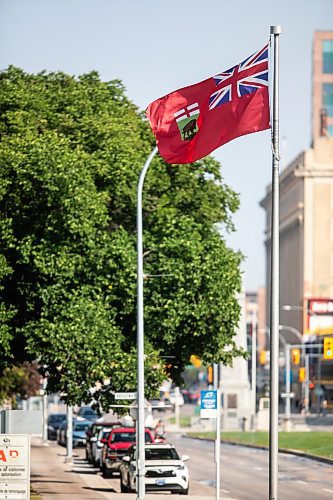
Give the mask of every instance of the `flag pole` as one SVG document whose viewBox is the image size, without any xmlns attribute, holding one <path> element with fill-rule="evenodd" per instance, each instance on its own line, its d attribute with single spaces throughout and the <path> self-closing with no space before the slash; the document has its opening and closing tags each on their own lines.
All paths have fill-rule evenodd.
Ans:
<svg viewBox="0 0 333 500">
<path fill-rule="evenodd" d="M 273 72 L 272 123 L 272 179 L 271 234 L 271 279 L 270 302 L 270 394 L 269 442 L 269 500 L 278 500 L 278 412 L 279 390 L 279 367 L 278 363 L 279 351 L 279 159 L 279 51 L 279 36 L 282 32 L 281 26 L 278 25 L 270 27 L 270 34 L 273 38 L 274 55 Z"/>
<path fill-rule="evenodd" d="M 145 484 L 144 480 L 145 458 L 145 398 L 144 389 L 145 385 L 144 366 L 144 323 L 143 300 L 143 266 L 142 209 L 142 193 L 144 180 L 148 169 L 152 160 L 158 151 L 156 146 L 147 159 L 145 164 L 141 172 L 137 188 L 137 408 L 137 426 L 136 430 L 137 456 L 136 462 L 137 474 L 137 500 L 143 500 L 145 497 Z"/>
</svg>

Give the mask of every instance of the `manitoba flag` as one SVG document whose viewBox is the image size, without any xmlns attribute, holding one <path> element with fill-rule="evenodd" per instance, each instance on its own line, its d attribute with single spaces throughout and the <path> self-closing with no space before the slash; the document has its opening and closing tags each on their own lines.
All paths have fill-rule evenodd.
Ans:
<svg viewBox="0 0 333 500">
<path fill-rule="evenodd" d="M 175 91 L 151 103 L 147 109 L 147 115 L 161 155 L 168 163 L 182 164 L 194 162 L 206 156 L 220 146 L 240 136 L 270 128 L 269 94 L 268 89 L 268 44 L 263 49 L 250 56 L 241 63 L 229 69 L 201 82 Z"/>
</svg>

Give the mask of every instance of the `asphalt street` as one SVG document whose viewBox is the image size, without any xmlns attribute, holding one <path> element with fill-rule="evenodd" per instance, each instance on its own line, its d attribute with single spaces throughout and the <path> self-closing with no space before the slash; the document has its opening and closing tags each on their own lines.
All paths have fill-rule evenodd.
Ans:
<svg viewBox="0 0 333 500">
<path fill-rule="evenodd" d="M 98 471 L 84 460 L 85 453 L 83 449 L 76 449 L 73 464 L 65 464 L 65 449 L 53 442 L 48 446 L 42 446 L 40 442 L 33 445 L 32 452 L 32 482 L 34 489 L 40 493 L 43 500 L 64 500 L 69 498 L 81 500 L 118 499 L 135 499 L 135 494 L 121 494 L 119 477 L 104 479 Z M 222 444 L 221 449 L 221 487 L 220 496 L 221 500 L 268 500 L 268 451 Z M 319 499 L 324 500 L 333 498 L 333 466 L 308 459 L 279 453 L 279 497 L 283 500 L 308 500 Z M 177 432 L 168 434 L 169 441 L 175 444 L 180 454 L 187 454 L 191 457 L 188 463 L 190 474 L 190 493 L 188 497 L 177 494 L 177 498 L 201 500 L 215 497 L 215 476 L 214 443 L 186 438 Z M 170 494 L 162 491 L 161 493 L 147 494 L 147 500 L 160 499 Z"/>
</svg>

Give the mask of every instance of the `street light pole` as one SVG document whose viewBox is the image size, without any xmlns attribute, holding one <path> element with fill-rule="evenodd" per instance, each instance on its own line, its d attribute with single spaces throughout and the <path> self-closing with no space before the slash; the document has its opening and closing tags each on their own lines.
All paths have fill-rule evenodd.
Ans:
<svg viewBox="0 0 333 500">
<path fill-rule="evenodd" d="M 293 346 L 287 343 L 284 338 L 280 335 L 281 340 L 283 340 L 285 353 L 285 359 L 286 381 L 286 390 L 285 413 L 285 417 L 286 431 L 290 433 L 291 408 L 291 399 L 290 395 L 291 389 L 291 371 L 290 354 L 290 350 Z M 302 344 L 303 348 L 303 338 L 301 333 L 295 328 L 288 325 L 279 325 L 279 331 L 285 330 L 289 331 L 295 335 L 299 340 Z"/>
<path fill-rule="evenodd" d="M 305 356 L 305 369 L 306 373 L 305 382 L 305 403 L 304 408 L 306 416 L 309 412 L 309 399 L 310 395 L 309 386 L 309 356 L 307 353 Z"/>
<path fill-rule="evenodd" d="M 256 404 L 256 381 L 257 359 L 257 348 L 256 350 L 257 340 L 256 329 L 257 327 L 255 311 L 252 311 L 252 353 L 251 368 L 252 372 L 251 376 L 252 394 L 252 430 L 255 430 Z"/>
<path fill-rule="evenodd" d="M 285 413 L 286 427 L 286 431 L 289 432 L 290 430 L 291 407 L 291 399 L 290 395 L 291 389 L 290 368 L 291 370 L 290 363 L 290 345 L 286 343 L 285 346 L 285 350 L 286 372 L 286 394 Z"/>
<path fill-rule="evenodd" d="M 145 458 L 145 399 L 144 388 L 145 384 L 144 367 L 144 323 L 143 300 L 143 282 L 144 278 L 143 267 L 143 243 L 142 204 L 142 193 L 145 176 L 152 160 L 158 151 L 156 146 L 149 156 L 141 172 L 137 189 L 137 401 L 138 411 L 136 439 L 137 447 L 137 458 L 136 462 L 137 476 L 137 500 L 143 500 L 145 496 L 145 484 L 144 480 Z"/>
</svg>

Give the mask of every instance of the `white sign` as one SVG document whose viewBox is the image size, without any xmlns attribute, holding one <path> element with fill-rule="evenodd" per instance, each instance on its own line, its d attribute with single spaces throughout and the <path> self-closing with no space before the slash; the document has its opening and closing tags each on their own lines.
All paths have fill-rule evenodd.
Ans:
<svg viewBox="0 0 333 500">
<path fill-rule="evenodd" d="M 115 398 L 115 400 L 133 400 L 137 399 L 137 393 L 135 392 L 119 392 L 114 394 Z"/>
<path fill-rule="evenodd" d="M 29 498 L 29 484 L 25 483 L 4 483 L 0 482 L 0 500 L 25 500 Z"/>
<path fill-rule="evenodd" d="M 8 434 L 0 434 L 0 500 L 28 500 L 30 497 L 30 446 L 30 435 Z"/>
<path fill-rule="evenodd" d="M 281 393 L 281 398 L 294 398 L 295 394 L 292 392 L 290 393 Z"/>
<path fill-rule="evenodd" d="M 217 418 L 217 391 L 215 390 L 201 390 L 200 416 L 202 418 Z"/>
</svg>

